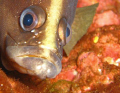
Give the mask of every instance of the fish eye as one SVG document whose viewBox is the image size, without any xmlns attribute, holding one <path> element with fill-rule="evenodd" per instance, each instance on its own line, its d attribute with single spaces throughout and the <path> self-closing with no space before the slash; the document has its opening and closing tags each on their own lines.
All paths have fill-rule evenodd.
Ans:
<svg viewBox="0 0 120 93">
<path fill-rule="evenodd" d="M 35 6 L 31 6 L 27 8 L 22 12 L 22 13 L 20 17 L 20 24 L 23 30 L 26 31 L 30 31 L 36 28 L 38 28 L 43 25 L 45 21 L 46 15 L 44 11 L 41 7 Z"/>
<path fill-rule="evenodd" d="M 67 22 L 66 34 L 66 45 L 70 40 L 72 35 L 72 31 L 70 26 Z"/>
<path fill-rule="evenodd" d="M 26 14 L 23 19 L 23 25 L 26 26 L 30 26 L 33 22 L 33 16 L 30 14 Z"/>
<path fill-rule="evenodd" d="M 70 30 L 67 26 L 66 33 L 66 37 L 69 37 L 70 33 Z"/>
<path fill-rule="evenodd" d="M 62 44 L 63 45 L 64 45 L 68 43 L 70 41 L 72 33 L 71 29 L 65 18 L 62 18 L 59 23 L 58 29 L 58 33 L 60 40 L 61 38 Z"/>
</svg>

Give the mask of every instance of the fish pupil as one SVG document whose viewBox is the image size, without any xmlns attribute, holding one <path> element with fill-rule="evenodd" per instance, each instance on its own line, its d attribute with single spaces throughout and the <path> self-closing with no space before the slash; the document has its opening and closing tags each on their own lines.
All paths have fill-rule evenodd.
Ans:
<svg viewBox="0 0 120 93">
<path fill-rule="evenodd" d="M 67 38 L 70 34 L 70 30 L 67 26 L 66 32 L 66 36 Z"/>
<path fill-rule="evenodd" d="M 25 26 L 30 26 L 33 22 L 33 18 L 31 14 L 27 14 L 24 16 L 23 23 Z"/>
</svg>

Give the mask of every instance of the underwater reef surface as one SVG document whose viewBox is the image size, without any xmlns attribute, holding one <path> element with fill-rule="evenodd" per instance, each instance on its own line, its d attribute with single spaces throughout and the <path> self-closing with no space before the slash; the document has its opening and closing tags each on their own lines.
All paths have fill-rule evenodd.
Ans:
<svg viewBox="0 0 120 93">
<path fill-rule="evenodd" d="M 35 77 L 19 73 L 16 71 L 8 72 L 10 71 L 5 71 L 3 67 L 1 67 L 0 72 L 0 93 L 119 93 L 120 87 L 120 25 L 120 2 L 117 0 L 79 0 L 78 7 L 81 7 L 90 5 L 99 2 L 99 5 L 96 12 L 93 22 L 88 30 L 88 32 L 81 38 L 73 49 L 68 57 L 64 54 L 64 56 L 62 60 L 62 70 L 61 72 L 56 78 L 52 79 L 48 79 L 42 80 Z"/>
</svg>

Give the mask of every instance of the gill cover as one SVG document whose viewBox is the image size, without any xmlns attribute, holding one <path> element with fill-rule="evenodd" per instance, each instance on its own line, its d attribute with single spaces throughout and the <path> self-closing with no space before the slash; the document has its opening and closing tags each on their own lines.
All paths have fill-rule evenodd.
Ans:
<svg viewBox="0 0 120 93">
<path fill-rule="evenodd" d="M 49 78 L 53 78 L 57 76 L 60 72 L 62 68 L 61 61 L 62 57 L 63 47 L 67 43 L 68 43 L 71 37 L 72 32 L 71 31 L 71 25 L 73 21 L 74 16 L 77 2 L 77 0 L 34 0 L 36 1 L 31 0 L 27 1 L 23 0 L 12 0 L 6 1 L 7 0 L 2 0 L 0 1 L 1 5 L 0 8 L 2 16 L 0 16 L 1 23 L 0 24 L 1 48 L 2 58 L 2 62 L 6 69 L 11 70 L 16 70 L 22 73 L 23 73 L 36 76 L 42 79 Z"/>
</svg>

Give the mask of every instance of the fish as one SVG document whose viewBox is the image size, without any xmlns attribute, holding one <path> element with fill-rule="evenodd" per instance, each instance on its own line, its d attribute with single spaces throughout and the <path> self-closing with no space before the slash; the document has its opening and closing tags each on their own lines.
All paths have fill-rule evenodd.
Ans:
<svg viewBox="0 0 120 93">
<path fill-rule="evenodd" d="M 72 33 L 71 26 L 72 25 L 78 0 L 0 0 L 0 46 L 1 60 L 3 65 L 6 69 L 11 71 L 16 70 L 21 73 L 26 74 L 33 76 L 35 76 L 41 79 L 51 78 L 55 78 L 61 71 L 62 70 L 62 66 L 61 62 L 63 55 L 63 47 L 70 41 Z"/>
</svg>

